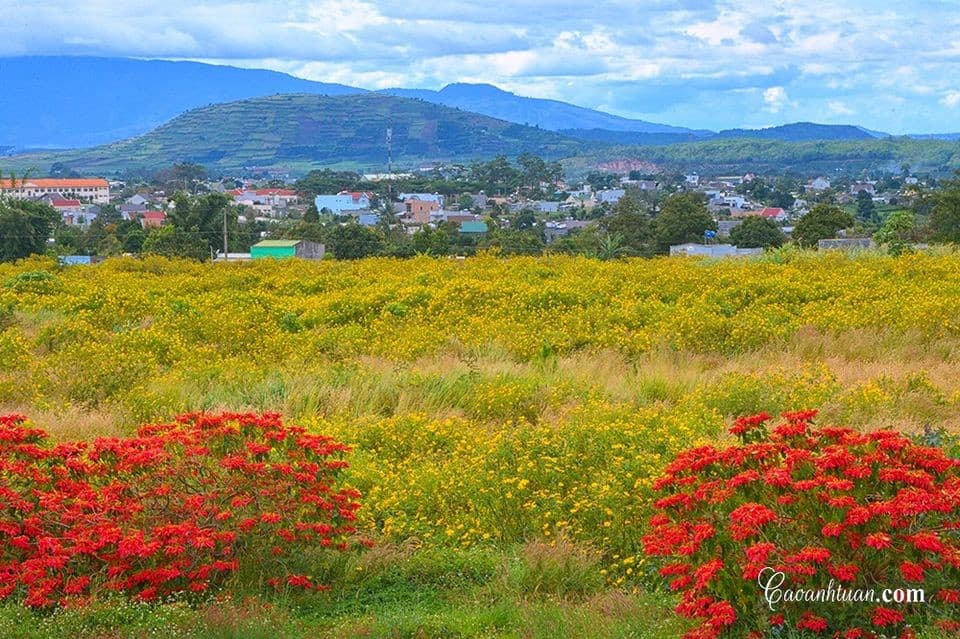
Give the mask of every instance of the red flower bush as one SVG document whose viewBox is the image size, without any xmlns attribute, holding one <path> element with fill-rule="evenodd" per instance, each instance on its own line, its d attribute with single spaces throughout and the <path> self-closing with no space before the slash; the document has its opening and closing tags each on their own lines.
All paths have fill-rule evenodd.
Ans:
<svg viewBox="0 0 960 639">
<path fill-rule="evenodd" d="M 731 430 L 742 442 L 729 448 L 701 447 L 682 452 L 666 469 L 654 488 L 662 493 L 643 541 L 646 554 L 665 559 L 660 573 L 681 597 L 677 613 L 702 622 L 686 638 L 768 636 L 775 627 L 787 626 L 812 636 L 850 637 L 913 636 L 916 629 L 936 623 L 941 629 L 960 628 L 960 475 L 960 461 L 947 457 L 941 449 L 918 445 L 896 432 L 861 433 L 845 428 L 812 426 L 815 411 L 783 414 L 783 421 L 770 429 L 771 418 L 766 414 L 737 419 Z"/>
<path fill-rule="evenodd" d="M 194 414 L 178 417 L 173 423 L 142 426 L 133 438 L 51 444 L 42 430 L 27 427 L 24 416 L 0 416 L 0 598 L 17 598 L 32 606 L 48 606 L 104 590 L 125 592 L 146 601 L 175 591 L 206 592 L 244 565 L 259 572 L 272 584 L 321 589 L 308 575 L 289 574 L 286 560 L 310 546 L 344 551 L 357 546 L 354 523 L 360 493 L 336 484 L 349 448 L 327 437 L 309 434 L 301 428 L 284 425 L 278 414 Z"/>
</svg>

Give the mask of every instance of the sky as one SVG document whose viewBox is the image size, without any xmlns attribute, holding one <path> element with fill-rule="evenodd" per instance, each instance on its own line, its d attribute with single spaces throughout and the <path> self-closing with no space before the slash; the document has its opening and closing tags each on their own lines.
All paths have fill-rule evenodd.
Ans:
<svg viewBox="0 0 960 639">
<path fill-rule="evenodd" d="M 960 0 L 615 0 L 611 1 L 531 0 L 524 2 L 445 0 L 283 0 L 252 2 L 225 0 L 0 0 L 0 56 L 37 55 L 98 55 L 197 61 L 282 71 L 303 78 L 373 89 L 397 87 L 438 89 L 451 82 L 489 83 L 521 95 L 556 99 L 629 117 L 693 128 L 761 127 L 799 121 L 857 125 L 894 134 L 960 131 Z"/>
</svg>

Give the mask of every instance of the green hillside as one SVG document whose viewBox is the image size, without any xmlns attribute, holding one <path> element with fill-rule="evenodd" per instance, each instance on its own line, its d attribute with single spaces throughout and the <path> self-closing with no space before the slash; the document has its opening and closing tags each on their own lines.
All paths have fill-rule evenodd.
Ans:
<svg viewBox="0 0 960 639">
<path fill-rule="evenodd" d="M 792 142 L 777 140 L 742 139 L 713 139 L 708 141 L 656 146 L 610 146 L 589 151 L 565 162 L 566 169 L 575 175 L 585 172 L 598 164 L 615 160 L 634 159 L 653 163 L 669 170 L 699 171 L 705 174 L 742 173 L 748 172 L 813 174 L 837 171 L 849 173 L 877 170 L 899 171 L 902 164 L 909 164 L 914 170 L 943 174 L 948 174 L 960 167 L 960 142 L 940 140 L 917 140 L 901 137 L 884 139 L 809 141 Z"/>
<path fill-rule="evenodd" d="M 46 173 L 54 162 L 81 173 L 109 174 L 128 169 L 156 169 L 177 162 L 195 162 L 216 170 L 235 170 L 247 167 L 281 167 L 296 171 L 324 165 L 349 164 L 383 169 L 386 162 L 386 128 L 393 128 L 393 158 L 399 164 L 435 160 L 463 161 L 529 152 L 549 158 L 565 157 L 581 151 L 583 144 L 555 133 L 426 102 L 376 94 L 347 95 L 334 97 L 302 94 L 286 94 L 219 104 L 191 110 L 146 134 L 111 144 L 89 149 L 38 153 L 3 159 L 6 167 L 24 169 L 32 166 L 36 173 Z"/>
</svg>

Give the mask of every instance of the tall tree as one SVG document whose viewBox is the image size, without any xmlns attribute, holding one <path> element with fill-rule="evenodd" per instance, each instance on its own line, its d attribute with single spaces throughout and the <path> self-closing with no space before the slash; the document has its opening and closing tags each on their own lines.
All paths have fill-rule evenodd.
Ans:
<svg viewBox="0 0 960 639">
<path fill-rule="evenodd" d="M 717 226 L 709 212 L 700 194 L 688 193 L 678 193 L 666 199 L 660 212 L 655 221 L 655 239 L 658 252 L 667 253 L 671 245 L 702 241 L 706 230 L 716 230 Z"/>
<path fill-rule="evenodd" d="M 936 241 L 955 243 L 960 243 L 960 170 L 954 179 L 941 181 L 939 189 L 931 196 L 929 225 L 932 237 Z"/>
<path fill-rule="evenodd" d="M 842 229 L 851 227 L 854 223 L 853 217 L 841 208 L 835 205 L 825 204 L 817 204 L 798 221 L 793 232 L 793 240 L 802 247 L 809 248 L 816 247 L 819 240 L 833 238 Z"/>
<path fill-rule="evenodd" d="M 0 261 L 13 261 L 44 252 L 48 240 L 59 217 L 55 210 L 48 205 L 37 202 L 0 198 Z"/>
<path fill-rule="evenodd" d="M 730 232 L 730 242 L 740 248 L 762 248 L 782 246 L 786 240 L 786 236 L 778 225 L 772 220 L 757 215 L 746 218 Z"/>
</svg>

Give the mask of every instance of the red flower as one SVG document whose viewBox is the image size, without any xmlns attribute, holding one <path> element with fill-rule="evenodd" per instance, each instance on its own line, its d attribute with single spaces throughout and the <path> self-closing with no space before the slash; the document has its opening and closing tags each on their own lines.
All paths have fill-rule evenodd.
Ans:
<svg viewBox="0 0 960 639">
<path fill-rule="evenodd" d="M 899 611 L 878 606 L 874 610 L 872 621 L 873 625 L 880 627 L 897 624 L 903 622 L 904 618 L 903 614 Z"/>
<path fill-rule="evenodd" d="M 864 543 L 868 546 L 880 550 L 888 548 L 892 545 L 892 539 L 890 535 L 885 533 L 872 533 L 867 536 Z"/>
</svg>

